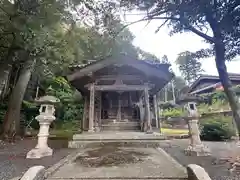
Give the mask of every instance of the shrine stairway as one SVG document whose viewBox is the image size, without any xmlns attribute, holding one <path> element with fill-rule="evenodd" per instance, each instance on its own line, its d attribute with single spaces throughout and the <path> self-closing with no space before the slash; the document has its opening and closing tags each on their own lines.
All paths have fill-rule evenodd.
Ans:
<svg viewBox="0 0 240 180">
<path fill-rule="evenodd" d="M 113 119 L 104 119 L 102 122 L 101 126 L 101 130 L 104 131 L 140 131 L 140 121 L 135 120 L 131 120 L 123 121 L 125 120 L 119 121 L 117 121 Z"/>
</svg>

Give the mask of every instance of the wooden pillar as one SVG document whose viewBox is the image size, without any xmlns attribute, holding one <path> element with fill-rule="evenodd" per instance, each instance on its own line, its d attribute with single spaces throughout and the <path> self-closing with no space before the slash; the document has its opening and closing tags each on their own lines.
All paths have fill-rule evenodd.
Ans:
<svg viewBox="0 0 240 180">
<path fill-rule="evenodd" d="M 117 117 L 117 121 L 121 121 L 121 115 L 122 117 L 121 112 L 121 92 L 119 92 L 118 95 L 118 106 Z"/>
<path fill-rule="evenodd" d="M 156 95 L 153 96 L 154 104 L 154 108 L 155 118 L 156 124 L 156 128 L 158 128 L 158 108 L 157 99 Z"/>
<path fill-rule="evenodd" d="M 152 127 L 151 123 L 150 110 L 149 98 L 149 94 L 147 86 L 146 85 L 144 91 L 145 107 L 145 121 L 147 130 L 146 128 L 145 131 L 150 132 L 152 132 Z"/>
<path fill-rule="evenodd" d="M 88 131 L 90 132 L 94 132 L 94 107 L 95 103 L 94 105 L 95 97 L 95 91 L 94 84 L 93 82 L 90 86 L 90 97 L 89 112 L 89 127 Z"/>
<path fill-rule="evenodd" d="M 102 124 L 102 92 L 99 92 L 100 96 L 99 94 L 100 98 L 100 102 L 99 107 L 100 105 L 99 109 L 100 107 L 99 116 L 99 127 L 101 132 Z"/>
<path fill-rule="evenodd" d="M 88 109 L 87 110 L 88 106 L 88 98 L 86 95 L 84 98 L 84 107 L 83 116 L 82 123 L 82 127 L 81 127 L 83 131 L 86 131 L 87 129 L 87 123 L 86 125 L 87 121 L 87 117 Z"/>
<path fill-rule="evenodd" d="M 139 104 L 140 116 L 141 130 L 142 132 L 144 129 L 144 118 L 145 120 L 144 116 L 146 116 L 144 114 L 143 101 L 142 97 L 140 97 Z"/>
</svg>

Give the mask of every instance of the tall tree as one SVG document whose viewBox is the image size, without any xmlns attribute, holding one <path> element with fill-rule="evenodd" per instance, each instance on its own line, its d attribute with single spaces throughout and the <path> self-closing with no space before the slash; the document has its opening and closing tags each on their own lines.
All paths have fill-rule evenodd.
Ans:
<svg viewBox="0 0 240 180">
<path fill-rule="evenodd" d="M 182 90 L 187 87 L 187 84 L 185 80 L 180 76 L 175 76 L 173 80 L 173 82 L 175 90 L 176 97 L 178 97 L 181 93 Z"/>
<path fill-rule="evenodd" d="M 182 75 L 188 84 L 190 84 L 196 80 L 200 75 L 203 71 L 202 66 L 200 61 L 199 63 L 199 60 L 195 58 L 194 54 L 188 51 L 180 53 L 176 61 L 176 65 L 177 64 L 180 71 Z"/>
<path fill-rule="evenodd" d="M 172 27 L 171 34 L 186 31 L 190 31 L 203 38 L 207 42 L 212 45 L 210 49 L 204 50 L 197 54 L 201 57 L 211 55 L 215 55 L 215 60 L 221 83 L 223 84 L 224 90 L 227 96 L 239 131 L 240 131 L 240 106 L 235 93 L 232 89 L 232 84 L 229 78 L 225 62 L 227 59 L 230 60 L 240 53 L 238 46 L 240 39 L 240 0 L 234 0 L 229 1 L 223 0 L 216 0 L 206 1 L 192 0 L 170 1 L 156 1 L 148 0 L 144 1 L 140 0 L 121 0 L 122 6 L 131 9 L 137 9 L 146 13 L 145 17 L 138 21 L 149 21 L 154 19 L 158 20 L 162 20 L 162 22 L 157 30 L 158 31 L 163 25 L 167 24 Z"/>
<path fill-rule="evenodd" d="M 104 9 L 93 8 L 95 3 L 92 0 L 87 2 L 83 1 L 79 2 L 75 1 L 54 1 L 56 0 L 38 1 L 34 0 L 30 1 L 14 0 L 11 4 L 8 0 L 0 1 L 0 14 L 5 16 L 0 17 L 1 21 L 0 28 L 0 47 L 6 51 L 1 53 L 0 62 L 0 77 L 1 91 L 2 89 L 2 84 L 5 84 L 5 74 L 1 74 L 7 70 L 7 68 L 14 64 L 20 66 L 20 72 L 19 76 L 10 95 L 8 109 L 4 121 L 4 135 L 11 138 L 16 133 L 18 133 L 20 112 L 21 107 L 25 92 L 33 70 L 37 66 L 46 71 L 49 69 L 51 70 L 47 72 L 53 73 L 51 66 L 60 67 L 64 68 L 67 60 L 67 64 L 71 64 L 74 60 L 79 58 L 83 54 L 79 48 L 77 43 L 74 44 L 75 40 L 71 34 L 69 33 L 75 25 L 71 18 L 71 14 L 66 8 L 70 6 L 73 7 L 71 3 L 84 4 L 92 11 L 99 15 L 95 17 L 101 20 L 99 26 L 105 25 L 103 21 L 105 17 Z M 68 28 L 68 30 L 63 33 L 57 31 L 56 27 L 60 24 L 62 25 L 57 28 L 63 29 Z M 91 35 L 87 34 L 90 38 L 93 34 Z M 107 2 L 103 4 L 107 6 Z"/>
</svg>

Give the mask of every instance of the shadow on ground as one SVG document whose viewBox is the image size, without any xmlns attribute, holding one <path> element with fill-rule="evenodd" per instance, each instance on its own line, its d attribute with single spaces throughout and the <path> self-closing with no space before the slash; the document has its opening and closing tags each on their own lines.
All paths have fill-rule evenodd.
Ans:
<svg viewBox="0 0 240 180">
<path fill-rule="evenodd" d="M 134 164 L 143 161 L 144 157 L 148 156 L 148 154 L 146 153 L 136 151 L 129 149 L 124 149 L 120 147 L 119 148 L 119 144 L 115 143 L 116 144 L 110 143 L 100 147 L 98 148 L 94 148 L 96 149 L 86 151 L 84 155 L 81 155 L 76 158 L 75 162 L 80 165 L 82 166 L 89 167 L 100 167 L 104 166 L 106 167 L 115 166 L 119 166 L 127 164 Z"/>
</svg>

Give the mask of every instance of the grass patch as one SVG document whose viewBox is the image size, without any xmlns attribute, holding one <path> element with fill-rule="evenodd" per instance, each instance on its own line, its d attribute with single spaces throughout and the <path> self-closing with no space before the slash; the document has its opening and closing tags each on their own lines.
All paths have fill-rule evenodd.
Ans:
<svg viewBox="0 0 240 180">
<path fill-rule="evenodd" d="M 79 133 L 81 132 L 74 131 L 68 130 L 70 131 L 66 130 L 50 130 L 49 140 L 50 139 L 69 139 L 69 140 L 73 138 L 71 137 L 75 134 Z"/>
<path fill-rule="evenodd" d="M 49 132 L 49 139 L 52 140 L 71 140 L 73 135 L 75 134 L 79 134 L 82 132 L 74 130 L 69 130 L 55 129 L 51 129 Z M 37 130 L 32 130 L 31 132 L 31 136 L 33 137 L 37 137 L 37 134 L 40 132 Z"/>
<path fill-rule="evenodd" d="M 161 132 L 164 134 L 171 135 L 185 135 L 186 133 L 186 136 L 189 132 L 188 129 L 177 129 L 165 128 L 161 128 Z"/>
</svg>

